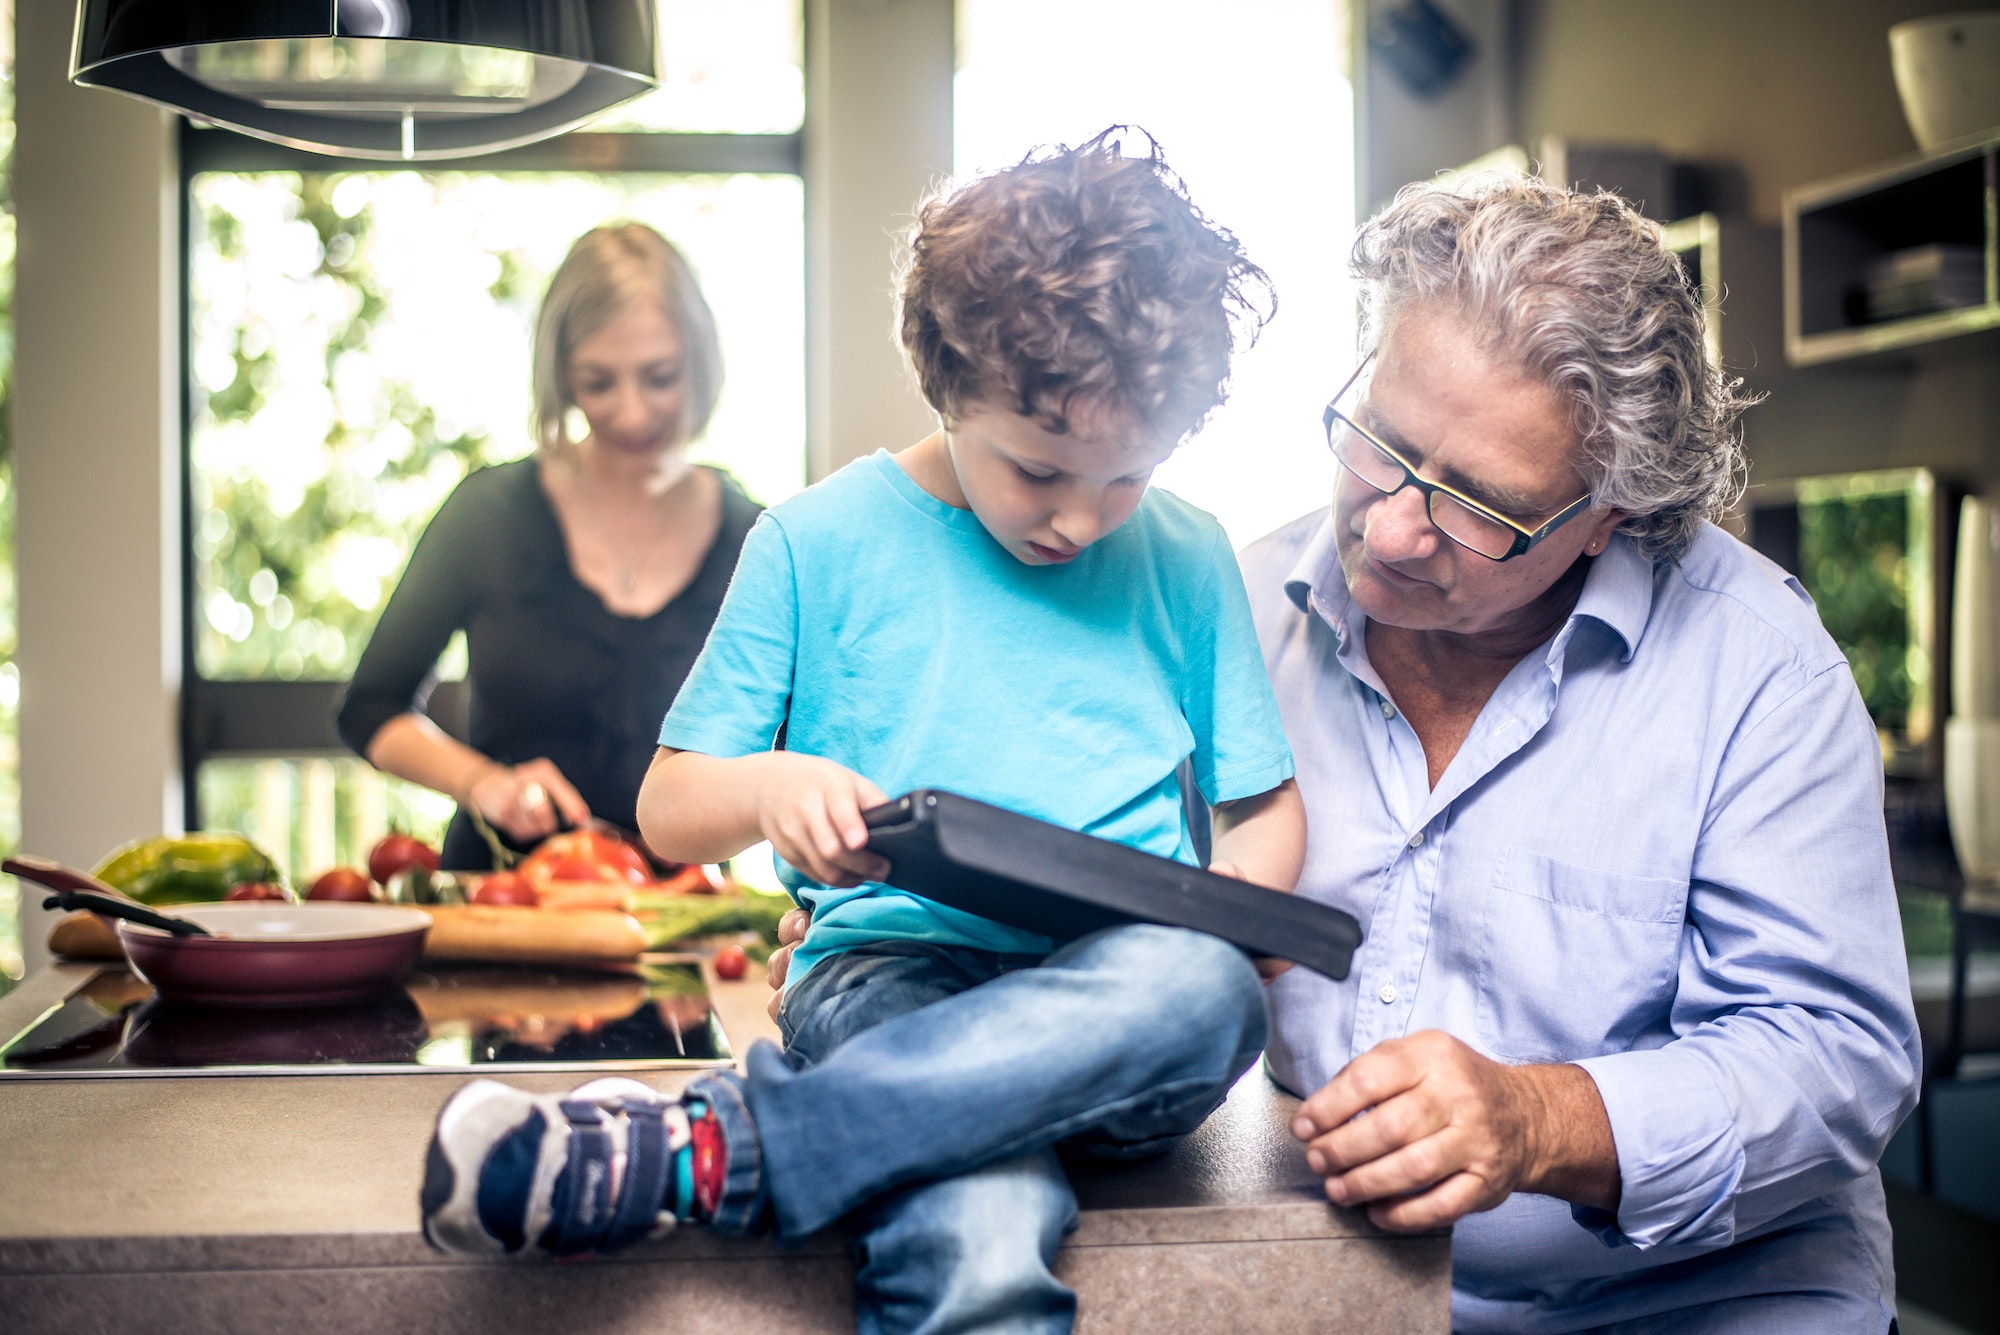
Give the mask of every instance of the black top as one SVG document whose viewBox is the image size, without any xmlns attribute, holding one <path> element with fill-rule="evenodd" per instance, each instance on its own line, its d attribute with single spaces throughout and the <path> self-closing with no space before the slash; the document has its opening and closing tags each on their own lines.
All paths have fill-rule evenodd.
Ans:
<svg viewBox="0 0 2000 1335">
<path fill-rule="evenodd" d="M 714 622 L 745 538 L 761 509 L 723 472 L 721 526 L 695 577 L 681 593 L 649 618 L 615 615 L 573 573 L 560 526 L 531 458 L 474 471 L 449 495 L 416 546 L 364 652 L 337 717 L 341 739 L 362 755 L 388 719 L 422 709 L 435 682 L 435 665 L 455 630 L 467 631 L 470 746 L 509 766 L 545 756 L 568 778 L 597 817 L 635 829 L 637 793 L 657 745 L 661 723 Z M 451 822 L 442 856 L 446 868 L 486 869 L 491 855 L 462 811 Z"/>
</svg>

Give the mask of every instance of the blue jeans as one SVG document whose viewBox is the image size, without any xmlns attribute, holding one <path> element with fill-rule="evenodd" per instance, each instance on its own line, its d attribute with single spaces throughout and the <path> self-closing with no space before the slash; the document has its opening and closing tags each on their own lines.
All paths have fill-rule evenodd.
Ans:
<svg viewBox="0 0 2000 1335">
<path fill-rule="evenodd" d="M 1178 929 L 1136 925 L 1098 932 L 1039 959 L 897 941 L 823 960 L 788 994 L 781 1020 L 788 1053 L 761 1043 L 749 1053 L 747 1078 L 711 1077 L 694 1086 L 715 1103 L 729 1146 L 728 1181 L 714 1224 L 728 1232 L 776 1231 L 795 1238 L 845 1219 L 856 1236 L 859 1325 L 862 1332 L 1069 1331 L 1076 1299 L 1049 1271 L 1058 1242 L 1074 1221 L 1075 1202 L 1053 1149 L 1060 1141 L 1113 1155 L 1156 1153 L 1199 1125 L 1261 1051 L 1266 1033 L 1257 973 L 1243 953 L 1214 938 Z"/>
</svg>

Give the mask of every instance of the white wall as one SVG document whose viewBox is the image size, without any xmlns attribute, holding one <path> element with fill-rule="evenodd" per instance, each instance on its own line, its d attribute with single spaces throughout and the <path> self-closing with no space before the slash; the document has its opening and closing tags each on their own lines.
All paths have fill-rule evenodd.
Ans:
<svg viewBox="0 0 2000 1335">
<path fill-rule="evenodd" d="M 915 202 L 952 167 L 953 0 L 808 0 L 806 175 L 807 205 L 809 476 L 813 481 L 878 448 L 900 449 L 929 433 L 936 424 L 904 367 L 891 334 L 893 307 L 892 264 Z"/>
<path fill-rule="evenodd" d="M 174 827 L 180 810 L 175 720 L 179 674 L 177 240 L 176 169 L 170 117 L 133 99 L 73 88 L 66 79 L 74 6 L 40 1 L 16 6 L 17 132 L 14 187 L 18 225 L 15 391 L 22 849 L 87 867 L 118 841 Z M 46 927 L 32 887 L 23 885 L 23 955 L 30 970 L 45 958 Z"/>
</svg>

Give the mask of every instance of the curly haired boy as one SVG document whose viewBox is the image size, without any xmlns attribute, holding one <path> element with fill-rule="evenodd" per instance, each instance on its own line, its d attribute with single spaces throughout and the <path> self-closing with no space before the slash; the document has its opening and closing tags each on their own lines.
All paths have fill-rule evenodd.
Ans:
<svg viewBox="0 0 2000 1335">
<path fill-rule="evenodd" d="M 559 1100 L 476 1081 L 441 1113 L 424 1211 L 433 1243 L 469 1253 L 606 1251 L 690 1218 L 727 1232 L 799 1236 L 841 1222 L 854 1237 L 862 1330 L 1069 1330 L 1076 1300 L 1049 1269 L 1076 1207 L 1055 1151 L 1059 1143 L 1126 1155 L 1160 1150 L 1199 1124 L 1261 1051 L 1266 1027 L 1256 968 L 1214 937 L 1149 925 L 1112 929 L 1063 945 L 883 885 L 860 812 L 907 788 L 940 787 L 1167 856 L 1196 859 L 1178 774 L 1185 765 L 1217 815 L 1213 866 L 1289 889 L 1302 859 L 1304 817 L 1231 547 L 1212 517 L 1148 485 L 1151 473 L 1223 398 L 1232 349 L 1268 317 L 1268 283 L 1235 241 L 1196 210 L 1154 146 L 1134 156 L 1112 130 L 1077 148 L 1043 152 L 922 206 L 901 288 L 900 336 L 941 429 L 900 452 L 877 451 L 766 513 L 749 538 L 715 629 L 670 713 L 639 803 L 642 830 L 662 857 L 709 863 L 767 838 L 812 926 L 790 963 L 779 1021 L 786 1048 L 754 1047 L 744 1075 L 705 1076 L 675 1102 L 633 1081 L 599 1081 Z"/>
</svg>

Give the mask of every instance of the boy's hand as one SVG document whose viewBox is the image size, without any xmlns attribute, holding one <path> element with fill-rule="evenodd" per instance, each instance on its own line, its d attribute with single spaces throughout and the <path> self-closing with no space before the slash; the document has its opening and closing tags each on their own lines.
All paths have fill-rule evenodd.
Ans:
<svg viewBox="0 0 2000 1335">
<path fill-rule="evenodd" d="M 758 829 L 782 858 L 807 876 L 830 887 L 846 887 L 881 878 L 889 872 L 886 860 L 866 849 L 868 833 L 860 811 L 887 802 L 886 796 L 869 780 L 827 759 L 791 753 L 774 753 L 775 770 L 762 786 L 758 799 Z"/>
<path fill-rule="evenodd" d="M 1253 961 L 1261 980 L 1267 983 L 1293 967 L 1293 962 L 1279 958 L 1257 956 Z M 1247 880 L 1241 869 L 1234 864 L 1226 861 L 1212 860 L 1208 868 L 1211 872 L 1240 880 Z"/>
</svg>

